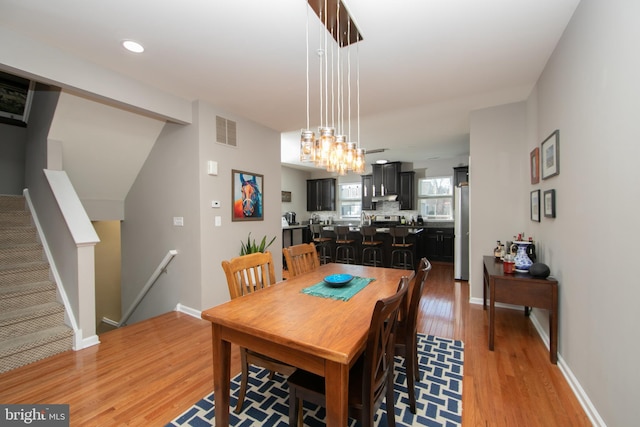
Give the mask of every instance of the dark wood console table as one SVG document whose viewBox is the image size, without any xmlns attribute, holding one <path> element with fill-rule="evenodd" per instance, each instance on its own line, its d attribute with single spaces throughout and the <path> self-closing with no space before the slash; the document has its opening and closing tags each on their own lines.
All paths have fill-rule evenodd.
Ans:
<svg viewBox="0 0 640 427">
<path fill-rule="evenodd" d="M 494 351 L 495 313 L 495 303 L 499 302 L 517 305 L 523 305 L 525 309 L 525 315 L 529 315 L 529 307 L 535 307 L 549 310 L 549 325 L 550 359 L 553 364 L 557 364 L 558 314 L 558 284 L 556 280 L 547 278 L 543 279 L 534 277 L 526 273 L 504 274 L 503 265 L 492 256 L 483 256 L 484 265 L 483 308 L 486 309 L 487 288 L 489 291 L 489 350 Z"/>
</svg>

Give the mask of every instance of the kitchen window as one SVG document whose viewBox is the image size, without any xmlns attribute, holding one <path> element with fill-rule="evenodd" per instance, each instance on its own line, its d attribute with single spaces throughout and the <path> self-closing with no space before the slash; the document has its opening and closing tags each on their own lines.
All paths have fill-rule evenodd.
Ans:
<svg viewBox="0 0 640 427">
<path fill-rule="evenodd" d="M 438 221 L 453 221 L 453 176 L 435 177 L 423 178 L 419 180 L 418 191 L 418 209 L 419 213 L 425 220 Z"/>
<path fill-rule="evenodd" d="M 361 183 L 346 183 L 344 184 L 339 184 L 339 195 L 340 199 L 339 206 L 340 218 L 359 218 L 361 213 L 362 197 L 362 190 Z"/>
</svg>

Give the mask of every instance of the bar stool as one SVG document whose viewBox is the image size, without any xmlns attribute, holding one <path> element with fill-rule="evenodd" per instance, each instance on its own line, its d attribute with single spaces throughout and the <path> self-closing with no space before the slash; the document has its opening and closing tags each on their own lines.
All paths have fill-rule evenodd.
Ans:
<svg viewBox="0 0 640 427">
<path fill-rule="evenodd" d="M 413 256 L 412 243 L 407 243 L 406 238 L 408 235 L 408 228 L 404 227 L 395 227 L 390 228 L 389 232 L 393 239 L 391 245 L 392 249 L 391 258 L 391 267 L 394 268 L 412 270 L 415 268 L 413 264 Z"/>
<path fill-rule="evenodd" d="M 324 232 L 324 227 L 320 224 L 311 224 L 310 227 L 312 234 L 312 240 L 316 246 L 316 248 L 319 253 L 320 264 L 325 264 L 328 262 L 332 262 L 332 258 L 331 247 L 330 243 L 332 239 L 326 236 Z"/>
<path fill-rule="evenodd" d="M 349 231 L 349 226 L 335 226 L 336 239 L 335 262 L 338 263 L 355 264 L 355 249 L 353 245 L 354 240 L 348 238 Z"/>
<path fill-rule="evenodd" d="M 383 241 L 375 240 L 375 236 L 377 232 L 375 226 L 363 226 L 360 230 L 363 237 L 362 244 L 363 248 L 362 255 L 362 265 L 368 265 L 376 267 L 378 266 L 383 267 L 383 260 L 382 247 Z"/>
</svg>

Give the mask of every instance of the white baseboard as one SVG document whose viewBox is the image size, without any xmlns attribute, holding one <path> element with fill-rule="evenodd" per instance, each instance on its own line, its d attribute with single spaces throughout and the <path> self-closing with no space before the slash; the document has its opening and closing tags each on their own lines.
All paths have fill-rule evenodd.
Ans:
<svg viewBox="0 0 640 427">
<path fill-rule="evenodd" d="M 121 327 L 120 326 L 118 322 L 105 317 L 104 316 L 101 320 L 102 322 L 107 324 L 111 326 L 117 327 Z"/>
<path fill-rule="evenodd" d="M 183 305 L 179 303 L 175 307 L 174 311 L 176 311 L 201 319 L 201 311 Z"/>
<path fill-rule="evenodd" d="M 98 335 L 93 335 L 89 337 L 83 338 L 82 335 L 82 329 L 78 329 L 78 330 L 74 332 L 74 337 L 73 350 L 76 351 L 96 345 L 100 343 Z"/>
</svg>

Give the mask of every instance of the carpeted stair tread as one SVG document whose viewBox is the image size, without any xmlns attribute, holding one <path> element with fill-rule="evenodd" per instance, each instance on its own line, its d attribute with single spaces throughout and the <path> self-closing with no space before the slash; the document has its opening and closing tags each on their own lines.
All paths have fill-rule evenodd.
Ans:
<svg viewBox="0 0 640 427">
<path fill-rule="evenodd" d="M 31 226 L 31 216 L 29 212 L 25 211 L 0 211 L 0 228 L 12 227 L 17 226 Z"/>
<path fill-rule="evenodd" d="M 57 292 L 55 284 L 49 281 L 42 282 L 28 283 L 5 286 L 0 286 L 0 311 L 6 311 L 13 310 L 46 303 L 57 301 Z"/>
<path fill-rule="evenodd" d="M 8 285 L 19 284 L 24 283 L 46 281 L 49 277 L 49 264 L 44 261 L 37 261 L 27 263 L 8 265 L 0 265 L 0 287 Z"/>
<path fill-rule="evenodd" d="M 18 337 L 2 341 L 2 346 L 0 346 L 0 358 L 9 355 L 11 355 L 28 348 L 32 348 L 45 343 L 57 340 L 61 338 L 72 337 L 73 333 L 72 329 L 67 326 L 63 325 L 53 327 Z"/>
<path fill-rule="evenodd" d="M 26 210 L 26 205 L 24 196 L 16 195 L 0 195 L 0 212 Z"/>
<path fill-rule="evenodd" d="M 41 244 L 34 242 L 29 243 L 21 243 L 5 245 L 0 245 L 0 265 L 9 264 L 19 264 L 29 262 L 43 261 L 43 248 Z"/>
<path fill-rule="evenodd" d="M 12 226 L 8 227 L 2 227 L 0 235 L 0 244 L 4 245 L 9 244 L 21 243 L 36 242 L 37 230 L 32 226 Z"/>
<path fill-rule="evenodd" d="M 73 333 L 72 329 L 66 326 L 58 326 L 3 341 L 0 347 L 0 373 L 49 357 L 67 350 L 71 350 L 73 345 Z"/>
<path fill-rule="evenodd" d="M 57 302 L 50 302 L 46 303 L 12 310 L 3 311 L 0 315 L 0 346 L 2 346 L 2 341 L 11 338 L 56 326 L 64 323 L 64 306 Z"/>
</svg>

